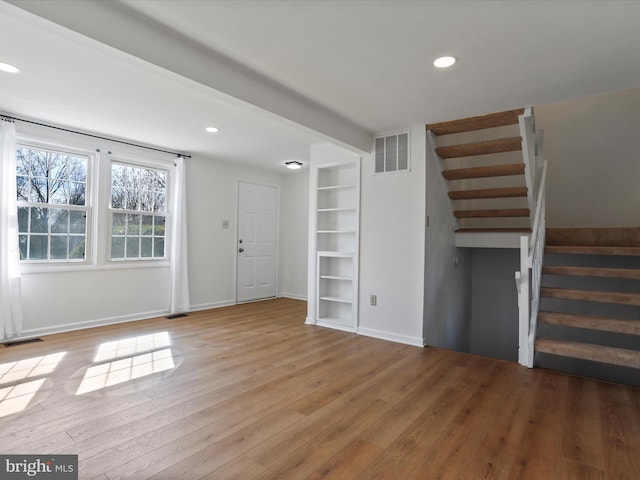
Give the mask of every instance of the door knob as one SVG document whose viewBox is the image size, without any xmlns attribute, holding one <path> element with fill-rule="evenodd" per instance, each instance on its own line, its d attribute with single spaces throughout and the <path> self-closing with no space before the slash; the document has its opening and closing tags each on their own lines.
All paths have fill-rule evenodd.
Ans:
<svg viewBox="0 0 640 480">
<path fill-rule="evenodd" d="M 239 250 L 237 250 L 241 253 L 245 251 L 244 250 L 243 248 L 239 248 Z"/>
</svg>

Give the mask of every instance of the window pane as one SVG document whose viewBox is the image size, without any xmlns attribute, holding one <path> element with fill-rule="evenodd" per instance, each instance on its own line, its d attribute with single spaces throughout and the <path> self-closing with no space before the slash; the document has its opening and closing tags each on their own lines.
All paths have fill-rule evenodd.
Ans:
<svg viewBox="0 0 640 480">
<path fill-rule="evenodd" d="M 48 249 L 48 237 L 45 235 L 31 235 L 29 245 L 29 259 L 35 259 L 33 260 L 44 259 L 48 259 L 47 251 Z"/>
<path fill-rule="evenodd" d="M 30 231 L 32 233 L 48 233 L 48 208 L 41 208 L 35 207 L 31 208 Z"/>
<path fill-rule="evenodd" d="M 153 216 L 147 215 L 143 215 L 142 217 L 141 230 L 141 235 L 146 236 L 151 236 L 153 233 Z"/>
<path fill-rule="evenodd" d="M 69 259 L 83 259 L 85 255 L 85 236 L 75 236 L 73 235 L 69 237 Z"/>
<path fill-rule="evenodd" d="M 35 177 L 47 177 L 48 160 L 48 152 L 37 150 L 31 150 L 31 175 Z"/>
<path fill-rule="evenodd" d="M 145 190 L 141 191 L 140 200 L 140 210 L 145 211 L 154 211 L 155 205 L 155 193 Z"/>
<path fill-rule="evenodd" d="M 27 235 L 19 235 L 19 241 L 20 259 L 23 260 L 27 259 L 27 255 L 28 237 Z"/>
<path fill-rule="evenodd" d="M 140 192 L 136 190 L 128 190 L 125 202 L 125 209 L 130 210 L 140 210 Z"/>
<path fill-rule="evenodd" d="M 67 179 L 67 157 L 57 153 L 51 153 L 49 157 L 49 178 L 56 179 Z"/>
<path fill-rule="evenodd" d="M 69 215 L 67 210 L 57 209 L 50 209 L 50 215 L 51 233 L 67 233 L 69 230 Z"/>
<path fill-rule="evenodd" d="M 126 190 L 121 188 L 113 187 L 112 186 L 111 203 L 111 207 L 114 209 L 124 209 L 126 204 Z"/>
<path fill-rule="evenodd" d="M 86 201 L 86 183 L 71 181 L 66 184 L 67 190 L 67 194 L 68 204 L 73 205 L 85 205 Z"/>
<path fill-rule="evenodd" d="M 158 212 L 165 212 L 166 210 L 166 195 L 162 193 L 156 193 L 155 196 L 154 202 L 153 211 Z"/>
<path fill-rule="evenodd" d="M 124 258 L 124 251 L 125 241 L 124 237 L 112 237 L 111 254 L 112 259 L 120 259 Z"/>
<path fill-rule="evenodd" d="M 51 259 L 67 259 L 68 236 L 64 235 L 56 235 L 51 237 Z"/>
<path fill-rule="evenodd" d="M 84 211 L 78 211 L 72 210 L 69 211 L 70 219 L 70 225 L 69 232 L 79 234 L 86 234 L 86 216 Z"/>
<path fill-rule="evenodd" d="M 156 237 L 154 237 L 154 257 L 157 258 L 163 258 L 164 256 L 164 238 Z"/>
<path fill-rule="evenodd" d="M 84 183 L 86 186 L 87 176 L 87 158 L 83 157 L 68 157 L 68 176 L 69 180 Z"/>
<path fill-rule="evenodd" d="M 141 257 L 151 257 L 153 256 L 152 247 L 153 249 L 152 239 L 151 237 L 142 237 L 141 240 Z"/>
<path fill-rule="evenodd" d="M 157 236 L 161 237 L 165 236 L 165 225 L 166 217 L 162 216 L 155 216 L 154 219 L 155 228 L 154 229 L 154 235 Z"/>
<path fill-rule="evenodd" d="M 124 235 L 126 230 L 126 221 L 127 215 L 119 213 L 112 213 L 112 235 Z"/>
<path fill-rule="evenodd" d="M 30 186 L 29 178 L 25 176 L 18 176 L 16 180 L 17 194 L 17 201 L 28 201 L 29 197 L 29 184 Z"/>
<path fill-rule="evenodd" d="M 47 203 L 48 197 L 48 183 L 46 178 L 32 178 L 30 181 L 30 186 L 29 201 L 35 203 Z"/>
<path fill-rule="evenodd" d="M 17 175 L 23 175 L 27 176 L 29 174 L 30 170 L 29 149 L 24 147 L 18 147 L 16 151 L 16 161 Z"/>
<path fill-rule="evenodd" d="M 28 224 L 29 208 L 25 207 L 18 207 L 18 231 L 21 233 L 28 233 Z"/>
<path fill-rule="evenodd" d="M 140 220 L 141 216 L 134 214 L 128 214 L 127 217 L 127 225 L 126 234 L 129 235 L 136 235 L 136 236 L 140 234 Z"/>
<path fill-rule="evenodd" d="M 57 204 L 68 204 L 68 192 L 67 183 L 63 181 L 57 180 L 49 180 L 49 194 L 48 203 Z"/>
<path fill-rule="evenodd" d="M 126 167 L 122 165 L 116 164 L 112 164 L 112 185 L 116 187 L 122 187 L 125 185 L 126 171 Z"/>
<path fill-rule="evenodd" d="M 128 235 L 126 238 L 126 258 L 135 258 L 140 257 L 139 240 L 138 236 L 133 237 Z"/>
</svg>

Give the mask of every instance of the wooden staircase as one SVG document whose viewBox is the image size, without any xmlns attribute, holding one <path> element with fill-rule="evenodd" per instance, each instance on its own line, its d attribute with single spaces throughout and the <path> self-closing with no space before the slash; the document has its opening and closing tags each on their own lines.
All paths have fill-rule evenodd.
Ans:
<svg viewBox="0 0 640 480">
<path fill-rule="evenodd" d="M 445 122 L 425 125 L 438 171 L 442 174 L 443 186 L 449 197 L 456 230 L 456 246 L 505 247 L 518 248 L 520 235 L 531 233 L 534 180 L 538 164 L 538 141 L 533 124 L 532 108 L 519 109 Z"/>
<path fill-rule="evenodd" d="M 538 365 L 581 375 L 640 385 L 640 228 L 547 228 L 545 254 L 542 271 L 543 279 L 535 350 Z"/>
</svg>

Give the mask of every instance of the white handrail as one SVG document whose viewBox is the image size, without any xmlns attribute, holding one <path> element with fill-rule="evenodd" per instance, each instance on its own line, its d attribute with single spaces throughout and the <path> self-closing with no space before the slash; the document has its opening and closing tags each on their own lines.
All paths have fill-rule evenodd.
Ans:
<svg viewBox="0 0 640 480">
<path fill-rule="evenodd" d="M 538 183 L 538 190 L 535 196 L 536 205 L 534 223 L 530 240 L 525 236 L 521 236 L 520 249 L 521 268 L 519 272 L 516 272 L 516 284 L 518 292 L 519 318 L 519 340 L 518 359 L 519 363 L 528 367 L 533 367 L 534 353 L 534 346 L 537 324 L 542 273 L 542 262 L 544 250 L 546 225 L 545 213 L 547 161 L 545 160 L 542 166 L 542 171 Z"/>
</svg>

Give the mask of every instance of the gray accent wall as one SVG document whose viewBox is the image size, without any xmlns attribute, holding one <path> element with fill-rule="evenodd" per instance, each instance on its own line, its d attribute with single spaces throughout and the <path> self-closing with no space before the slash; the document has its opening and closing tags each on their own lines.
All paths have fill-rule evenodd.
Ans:
<svg viewBox="0 0 640 480">
<path fill-rule="evenodd" d="M 519 269 L 519 249 L 500 249 L 474 248 L 472 252 L 472 265 L 470 353 L 511 361 L 517 361 L 518 345 L 518 315 L 517 292 L 515 281 L 515 271 Z"/>
</svg>

